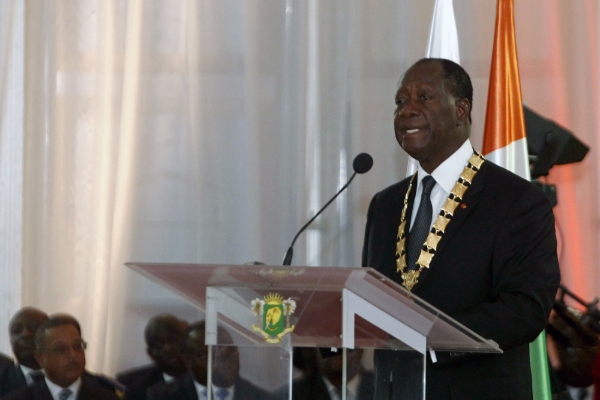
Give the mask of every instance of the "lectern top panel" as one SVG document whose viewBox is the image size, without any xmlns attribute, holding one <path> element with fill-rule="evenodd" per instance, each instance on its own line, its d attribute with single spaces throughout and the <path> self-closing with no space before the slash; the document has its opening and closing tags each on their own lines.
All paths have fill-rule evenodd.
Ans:
<svg viewBox="0 0 600 400">
<path fill-rule="evenodd" d="M 389 348 L 402 348 L 407 346 L 398 336 L 413 337 L 418 344 L 421 336 L 429 349 L 445 351 L 468 351 L 501 352 L 496 344 L 484 339 L 412 294 L 396 283 L 371 268 L 327 267 L 300 267 L 253 265 L 225 265 L 126 263 L 129 267 L 181 296 L 204 311 L 208 308 L 216 311 L 219 320 L 247 338 L 252 345 L 260 345 L 266 340 L 277 341 L 277 336 L 270 336 L 261 328 L 261 324 L 268 324 L 261 313 L 277 302 L 287 304 L 288 309 L 281 308 L 281 321 L 285 320 L 287 332 L 293 346 L 342 347 L 342 331 L 348 329 L 347 320 L 352 320 L 354 336 L 353 341 L 356 347 Z M 207 304 L 207 287 L 212 300 L 212 304 Z M 289 304 L 293 304 L 293 311 L 289 314 Z M 343 296 L 348 304 L 342 305 Z"/>
</svg>

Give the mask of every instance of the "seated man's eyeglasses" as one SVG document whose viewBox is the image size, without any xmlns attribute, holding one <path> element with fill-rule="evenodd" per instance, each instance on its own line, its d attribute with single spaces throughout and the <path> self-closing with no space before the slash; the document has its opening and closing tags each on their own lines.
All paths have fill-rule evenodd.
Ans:
<svg viewBox="0 0 600 400">
<path fill-rule="evenodd" d="M 83 352 L 87 347 L 87 343 L 84 341 L 80 341 L 72 344 L 70 346 L 66 344 L 61 343 L 49 348 L 42 348 L 38 350 L 48 350 L 54 353 L 55 355 L 60 356 L 67 354 L 71 348 L 75 353 L 79 352 Z"/>
</svg>

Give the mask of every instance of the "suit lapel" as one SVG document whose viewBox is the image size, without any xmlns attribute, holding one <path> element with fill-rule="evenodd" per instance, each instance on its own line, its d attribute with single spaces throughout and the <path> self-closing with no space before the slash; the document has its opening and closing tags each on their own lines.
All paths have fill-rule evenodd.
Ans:
<svg viewBox="0 0 600 400">
<path fill-rule="evenodd" d="M 186 393 L 185 400 L 199 400 L 195 385 L 193 376 L 188 371 L 180 381 L 182 389 L 182 393 Z M 213 399 L 215 398 L 213 394 Z"/>
<path fill-rule="evenodd" d="M 36 400 L 53 400 L 52 396 L 45 382 L 45 380 L 41 380 L 33 385 L 32 389 L 34 394 L 33 398 Z"/>
<path fill-rule="evenodd" d="M 438 267 L 440 256 L 444 251 L 462 224 L 475 207 L 479 201 L 479 194 L 483 188 L 484 178 L 487 165 L 487 162 L 484 162 L 480 170 L 475 177 L 472 184 L 466 192 L 463 200 L 456 209 L 452 218 L 448 224 L 445 231 L 444 236 L 439 242 L 437 247 L 436 254 L 433 258 L 430 267 L 422 270 L 417 283 L 413 288 L 413 292 L 416 293 L 432 270 Z"/>
<path fill-rule="evenodd" d="M 27 382 L 23 372 L 21 368 L 17 365 L 15 365 L 14 368 L 15 369 L 16 385 L 15 387 L 19 387 L 19 388 L 27 386 Z"/>
</svg>

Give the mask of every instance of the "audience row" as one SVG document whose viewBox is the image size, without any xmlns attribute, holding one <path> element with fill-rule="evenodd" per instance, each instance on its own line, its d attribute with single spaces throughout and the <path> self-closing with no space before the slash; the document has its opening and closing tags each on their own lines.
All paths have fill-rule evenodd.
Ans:
<svg viewBox="0 0 600 400">
<path fill-rule="evenodd" d="M 151 363 L 115 374 L 116 379 L 88 372 L 85 368 L 85 351 L 87 344 L 82 337 L 80 325 L 74 317 L 66 314 L 57 314 L 49 316 L 40 310 L 27 306 L 17 312 L 11 320 L 9 327 L 11 345 L 15 360 L 0 353 L 0 400 L 44 399 L 63 400 L 125 399 L 130 400 L 203 400 L 207 398 L 208 350 L 204 339 L 205 327 L 204 320 L 189 324 L 171 314 L 159 314 L 150 319 L 145 328 L 144 337 Z M 284 387 L 272 393 L 242 378 L 239 373 L 240 367 L 239 352 L 231 336 L 223 327 L 218 327 L 218 342 L 225 345 L 213 348 L 212 369 L 212 398 L 216 400 L 272 400 L 288 398 L 289 389 Z M 293 383 L 293 400 L 316 399 L 341 400 L 342 370 L 341 355 L 322 357 L 316 349 L 295 349 L 294 364 L 302 372 Z M 348 355 L 348 399 L 361 400 L 373 398 L 373 376 L 362 370 L 360 362 L 362 352 L 356 350 Z"/>
</svg>

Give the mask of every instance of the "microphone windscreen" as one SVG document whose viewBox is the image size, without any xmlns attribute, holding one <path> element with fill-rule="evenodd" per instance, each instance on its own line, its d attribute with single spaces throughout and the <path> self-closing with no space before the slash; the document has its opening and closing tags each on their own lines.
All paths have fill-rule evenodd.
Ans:
<svg viewBox="0 0 600 400">
<path fill-rule="evenodd" d="M 373 165 L 373 158 L 367 153 L 359 153 L 354 159 L 353 164 L 353 168 L 356 173 L 361 174 L 365 173 L 369 171 Z"/>
</svg>

